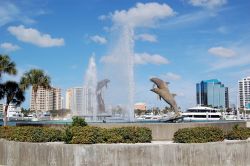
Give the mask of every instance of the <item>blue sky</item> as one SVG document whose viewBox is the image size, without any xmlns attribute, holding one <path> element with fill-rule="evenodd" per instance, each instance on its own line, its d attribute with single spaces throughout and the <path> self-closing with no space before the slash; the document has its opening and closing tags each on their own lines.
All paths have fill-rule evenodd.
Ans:
<svg viewBox="0 0 250 166">
<path fill-rule="evenodd" d="M 161 0 L 156 1 L 114 0 L 55 0 L 51 1 L 47 0 L 0 0 L 0 54 L 7 54 L 16 62 L 19 73 L 16 77 L 3 76 L 7 79 L 18 80 L 23 73 L 32 68 L 40 68 L 46 71 L 51 77 L 53 86 L 60 87 L 64 90 L 70 87 L 83 85 L 84 76 L 90 56 L 94 53 L 99 70 L 103 64 L 101 60 L 114 46 L 114 34 L 112 30 L 117 21 L 124 24 L 128 22 L 136 23 L 134 30 L 134 51 L 136 59 L 135 70 L 135 79 L 136 83 L 135 102 L 146 102 L 150 106 L 165 106 L 164 102 L 159 100 L 150 90 L 153 84 L 148 81 L 150 77 L 157 76 L 169 82 L 171 91 L 177 94 L 177 103 L 184 109 L 195 105 L 195 83 L 205 79 L 217 78 L 229 87 L 230 97 L 230 103 L 236 104 L 237 90 L 237 81 L 243 77 L 250 75 L 250 19 L 249 15 L 250 1 L 242 0 Z M 27 99 L 23 107 L 29 107 L 29 92 L 26 92 Z M 147 17 L 151 20 L 144 26 L 143 17 Z M 155 14 L 161 15 L 157 19 L 149 17 Z M 119 19 L 115 20 L 116 13 Z M 140 4 L 144 9 L 140 10 Z"/>
</svg>

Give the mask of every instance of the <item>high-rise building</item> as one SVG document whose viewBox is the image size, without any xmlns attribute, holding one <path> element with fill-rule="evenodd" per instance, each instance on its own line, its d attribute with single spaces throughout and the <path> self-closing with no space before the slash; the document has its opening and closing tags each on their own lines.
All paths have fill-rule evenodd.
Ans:
<svg viewBox="0 0 250 166">
<path fill-rule="evenodd" d="M 216 108 L 228 108 L 229 104 L 228 89 L 228 88 L 224 86 L 221 82 L 216 79 L 213 79 L 209 80 L 204 80 L 199 83 L 196 84 L 196 95 L 197 103 L 198 105 L 209 106 Z"/>
<path fill-rule="evenodd" d="M 229 108 L 229 92 L 228 87 L 225 87 L 225 107 L 228 108 Z"/>
<path fill-rule="evenodd" d="M 73 88 L 69 88 L 71 89 L 67 89 L 66 92 L 66 103 L 65 107 L 66 109 L 70 109 L 71 111 L 72 107 L 72 102 Z"/>
<path fill-rule="evenodd" d="M 31 98 L 30 107 L 31 111 L 38 110 L 36 111 L 43 112 L 44 112 L 52 110 L 57 110 L 62 109 L 61 100 L 61 90 L 60 88 L 56 88 L 44 89 L 43 87 L 39 87 L 37 92 L 36 101 L 36 110 L 35 108 L 35 100 L 34 91 L 32 90 L 31 94 Z"/>
<path fill-rule="evenodd" d="M 20 106 L 16 106 L 15 104 L 11 103 L 8 105 L 7 114 L 7 116 L 8 118 L 13 117 L 22 117 L 21 108 Z M 6 104 L 2 104 L 1 102 L 0 107 L 0 118 L 3 118 L 3 114 L 5 113 L 3 113 L 6 108 Z"/>
<path fill-rule="evenodd" d="M 64 97 L 61 97 L 61 106 L 63 110 L 65 107 L 65 102 Z"/>
<path fill-rule="evenodd" d="M 84 103 L 83 106 L 83 110 L 85 115 L 93 115 L 94 111 L 94 109 L 96 109 L 94 105 L 96 97 L 94 93 L 93 93 L 89 87 L 85 86 L 83 88 L 83 99 Z"/>
<path fill-rule="evenodd" d="M 7 117 L 10 117 L 8 118 L 13 117 L 21 117 L 22 115 L 21 111 L 21 107 L 20 106 L 16 106 L 15 104 L 10 103 L 7 110 Z M 4 110 L 6 107 L 6 105 L 4 105 Z"/>
<path fill-rule="evenodd" d="M 245 110 L 250 110 L 250 75 L 249 77 L 243 78 L 243 79 L 238 81 L 238 93 L 239 107 Z"/>
<path fill-rule="evenodd" d="M 71 108 L 71 112 L 72 110 L 73 115 L 83 115 L 83 89 L 82 87 L 75 87 L 73 88 L 72 89 L 72 96 L 70 101 L 71 103 L 70 102 Z"/>
<path fill-rule="evenodd" d="M 90 88 L 89 88 L 85 86 L 83 87 L 75 87 L 71 88 L 66 91 L 66 109 L 70 109 L 72 111 L 73 115 L 88 116 L 92 115 L 93 114 L 95 98 L 96 97 L 95 94 L 92 94 Z"/>
<path fill-rule="evenodd" d="M 53 88 L 53 108 L 54 110 L 58 110 L 62 109 L 62 104 L 61 89 L 59 88 Z"/>
<path fill-rule="evenodd" d="M 0 103 L 0 119 L 3 115 L 4 104 Z"/>
</svg>

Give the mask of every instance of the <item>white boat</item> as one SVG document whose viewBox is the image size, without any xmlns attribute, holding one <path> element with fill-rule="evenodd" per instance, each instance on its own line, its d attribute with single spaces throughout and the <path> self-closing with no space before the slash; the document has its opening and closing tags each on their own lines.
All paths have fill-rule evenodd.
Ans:
<svg viewBox="0 0 250 166">
<path fill-rule="evenodd" d="M 154 115 L 153 113 L 149 114 L 147 114 L 139 116 L 136 117 L 136 121 L 157 121 L 161 122 L 169 120 L 174 116 L 174 112 L 168 112 L 170 113 L 159 115 Z"/>
<path fill-rule="evenodd" d="M 195 106 L 197 107 L 193 107 L 186 110 L 188 111 L 182 113 L 182 114 L 184 121 L 212 121 L 221 120 L 222 118 L 222 114 L 219 109 L 209 107 L 199 106 Z"/>
<path fill-rule="evenodd" d="M 240 120 L 240 118 L 237 118 L 237 115 L 235 115 L 232 113 L 223 113 L 223 120 Z"/>
<path fill-rule="evenodd" d="M 39 121 L 39 119 L 34 117 L 34 118 L 31 119 L 31 121 Z"/>
</svg>

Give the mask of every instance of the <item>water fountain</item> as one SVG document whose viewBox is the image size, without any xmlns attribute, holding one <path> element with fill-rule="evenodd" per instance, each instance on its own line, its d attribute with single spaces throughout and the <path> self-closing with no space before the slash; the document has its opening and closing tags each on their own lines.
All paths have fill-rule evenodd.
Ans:
<svg viewBox="0 0 250 166">
<path fill-rule="evenodd" d="M 86 90 L 87 88 L 87 94 L 83 93 L 83 100 L 88 102 L 86 104 L 85 106 L 83 103 L 83 112 L 84 110 L 86 114 L 92 116 L 92 120 L 94 121 L 98 120 L 96 119 L 97 115 L 97 105 L 96 96 L 97 78 L 97 72 L 95 60 L 94 56 L 92 56 L 89 61 L 89 65 L 85 76 L 83 90 Z M 87 99 L 85 98 L 86 96 L 87 98 Z"/>
<path fill-rule="evenodd" d="M 89 121 L 95 122 L 106 119 L 104 118 L 108 116 L 109 116 L 105 111 L 105 104 L 103 96 L 103 91 L 105 86 L 107 89 L 107 86 L 110 81 L 109 79 L 104 79 L 100 81 L 97 81 L 97 69 L 95 59 L 93 55 L 89 60 L 89 64 L 85 75 L 82 96 L 82 102 L 83 100 L 82 107 L 82 112 L 77 116 L 82 116 L 86 117 Z"/>
<path fill-rule="evenodd" d="M 174 15 L 173 10 L 169 6 L 165 4 L 153 3 L 137 3 L 136 6 L 131 8 L 127 10 L 115 11 L 109 15 L 113 23 L 112 30 L 112 34 L 115 35 L 113 44 L 111 50 L 107 56 L 102 57 L 101 61 L 110 62 L 108 63 L 104 63 L 104 68 L 100 74 L 102 74 L 104 78 L 109 78 L 112 84 L 109 89 L 107 95 L 105 99 L 107 104 L 108 105 L 114 108 L 121 108 L 123 111 L 123 119 L 130 122 L 134 122 L 134 93 L 135 89 L 134 76 L 134 31 L 136 28 L 147 27 L 147 28 L 154 27 L 155 21 Z M 93 117 L 96 117 L 98 108 L 96 98 L 97 75 L 95 62 L 92 56 L 86 75 L 84 85 L 90 89 L 91 96 L 92 106 L 87 108 L 88 111 L 92 112 Z M 149 14 L 149 11 L 156 11 Z"/>
<path fill-rule="evenodd" d="M 114 46 L 110 54 L 104 57 L 101 61 L 105 61 L 104 66 L 105 77 L 110 78 L 112 84 L 109 89 L 109 92 L 106 98 L 108 102 L 113 108 L 119 106 L 119 108 L 122 108 L 124 115 L 123 119 L 130 122 L 134 121 L 134 84 L 134 51 L 133 53 L 134 41 L 133 39 L 134 35 L 134 29 L 129 26 L 123 26 L 121 27 L 117 27 L 116 32 L 118 36 Z"/>
</svg>

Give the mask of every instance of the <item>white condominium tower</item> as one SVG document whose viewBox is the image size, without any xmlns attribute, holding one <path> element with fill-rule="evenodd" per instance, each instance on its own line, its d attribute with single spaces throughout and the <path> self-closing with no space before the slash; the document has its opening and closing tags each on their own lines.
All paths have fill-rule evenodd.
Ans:
<svg viewBox="0 0 250 166">
<path fill-rule="evenodd" d="M 95 108 L 94 106 L 95 102 L 94 104 L 96 96 L 95 95 L 91 90 L 89 87 L 85 86 L 83 88 L 83 114 L 88 116 L 92 116 Z"/>
<path fill-rule="evenodd" d="M 82 108 L 83 110 L 83 88 L 81 87 L 72 87 L 74 88 L 67 89 L 66 92 L 66 109 L 70 109 L 73 115 L 77 116 L 82 115 L 83 115 Z"/>
<path fill-rule="evenodd" d="M 61 93 L 61 89 L 59 88 L 53 88 L 53 108 L 54 110 L 58 110 L 62 109 L 63 105 L 62 106 L 63 102 L 62 98 L 61 95 L 62 97 Z"/>
<path fill-rule="evenodd" d="M 61 89 L 59 88 L 43 89 L 45 88 L 39 87 L 37 92 L 36 103 L 36 110 L 40 112 L 44 112 L 52 110 L 57 110 L 62 109 L 61 94 Z M 31 111 L 35 111 L 35 104 L 34 91 L 32 90 L 31 94 L 31 98 L 30 107 Z"/>
<path fill-rule="evenodd" d="M 90 89 L 85 86 L 83 87 L 76 87 L 70 88 L 66 90 L 66 109 L 70 109 L 73 115 L 78 116 L 87 116 L 92 115 L 92 111 L 94 107 L 93 104 L 93 95 L 91 95 Z"/>
<path fill-rule="evenodd" d="M 4 104 L 0 103 L 0 118 L 4 117 L 3 116 Z"/>
<path fill-rule="evenodd" d="M 71 89 L 67 89 L 66 92 L 66 99 L 65 97 L 66 103 L 65 108 L 68 109 L 72 110 L 72 102 L 73 92 L 73 88 L 69 88 Z"/>
<path fill-rule="evenodd" d="M 243 78 L 243 79 L 238 81 L 238 96 L 239 104 L 239 108 L 243 108 L 245 110 L 250 110 L 250 75 L 249 77 Z"/>
</svg>

